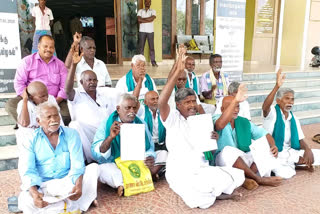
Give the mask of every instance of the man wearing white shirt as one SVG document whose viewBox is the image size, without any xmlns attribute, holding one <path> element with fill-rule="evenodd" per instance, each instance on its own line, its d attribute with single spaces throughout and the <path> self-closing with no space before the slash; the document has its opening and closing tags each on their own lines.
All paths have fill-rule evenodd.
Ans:
<svg viewBox="0 0 320 214">
<path fill-rule="evenodd" d="M 39 5 L 34 7 L 32 11 L 33 23 L 33 24 L 35 30 L 33 39 L 32 52 L 32 53 L 36 53 L 38 50 L 38 46 L 39 38 L 43 35 L 52 35 L 51 32 L 50 27 L 52 26 L 54 17 L 50 8 L 46 7 L 46 0 L 39 0 Z"/>
<path fill-rule="evenodd" d="M 211 151 L 201 152 L 194 148 L 194 143 L 190 142 L 187 120 L 189 116 L 195 115 L 197 111 L 196 96 L 193 90 L 186 88 L 178 90 L 176 96 L 177 109 L 172 109 L 168 104 L 169 98 L 180 73 L 185 73 L 183 59 L 186 51 L 179 47 L 179 52 L 183 54 L 178 57 L 178 62 L 173 66 L 172 74 L 164 88 L 160 96 L 159 101 L 160 117 L 167 131 L 166 140 L 166 144 L 168 151 L 168 156 L 166 164 L 166 178 L 171 189 L 179 195 L 189 207 L 194 208 L 199 207 L 204 209 L 210 207 L 215 201 L 219 197 L 224 193 L 229 195 L 223 195 L 224 199 L 229 198 L 237 197 L 240 195 L 231 195 L 237 187 L 239 187 L 245 180 L 243 171 L 230 167 L 215 167 L 209 165 L 209 160 L 213 159 Z M 219 137 L 212 130 L 212 134 L 211 138 L 216 139 Z"/>
<path fill-rule="evenodd" d="M 93 161 L 91 150 L 91 146 L 95 133 L 101 122 L 115 110 L 120 94 L 115 88 L 97 87 L 98 80 L 96 74 L 92 71 L 86 71 L 82 72 L 80 81 L 81 87 L 73 89 L 75 70 L 83 54 L 79 55 L 75 50 L 71 69 L 68 74 L 66 84 L 65 90 L 67 94 L 69 107 L 72 121 L 69 125 L 69 127 L 76 129 L 79 133 L 83 147 L 84 155 L 87 162 L 89 163 Z"/>
<path fill-rule="evenodd" d="M 153 22 L 155 18 L 156 20 L 156 11 L 152 9 L 150 9 L 151 1 L 152 0 L 146 0 L 144 1 L 145 5 L 145 9 L 140 9 L 137 14 L 139 26 L 139 46 L 140 54 L 144 55 L 144 48 L 146 40 L 147 38 L 150 50 L 150 55 L 152 66 L 158 66 L 155 60 L 154 41 L 154 29 Z"/>
<path fill-rule="evenodd" d="M 278 157 L 281 167 L 274 171 L 276 175 L 287 179 L 290 178 L 296 174 L 295 170 L 297 165 L 306 165 L 306 169 L 313 172 L 313 165 L 320 165 L 320 149 L 310 149 L 304 140 L 304 135 L 299 120 L 291 111 L 294 103 L 294 90 L 287 88 L 280 88 L 284 82 L 285 76 L 280 68 L 277 73 L 276 83 L 273 89 L 265 100 L 262 107 L 264 120 L 263 122 L 263 126 L 273 137 L 279 150 Z M 271 106 L 276 96 L 276 106 Z"/>
<path fill-rule="evenodd" d="M 238 116 L 240 116 L 246 118 L 250 121 L 251 121 L 250 108 L 249 104 L 247 100 L 245 100 L 239 103 L 240 107 Z M 228 88 L 228 94 L 235 97 L 237 92 L 240 85 L 240 83 L 238 82 L 231 82 Z M 223 101 L 224 98 L 222 97 L 217 103 L 217 107 L 215 113 L 216 114 L 222 114 L 221 109 L 221 108 Z"/>
<path fill-rule="evenodd" d="M 147 74 L 146 75 L 145 64 L 146 60 L 144 56 L 142 55 L 136 55 L 132 57 L 131 68 L 132 68 L 124 77 L 120 78 L 116 85 L 116 88 L 120 90 L 123 93 L 133 93 L 133 92 L 137 85 L 140 79 L 141 80 L 142 79 L 140 92 L 138 96 L 140 103 L 143 103 L 145 96 L 145 94 L 149 91 L 155 91 L 157 92 L 156 86 L 153 79 Z"/>
<path fill-rule="evenodd" d="M 96 58 L 95 59 L 96 49 L 95 40 L 87 36 L 81 37 L 81 34 L 76 33 L 74 36 L 74 41 L 67 57 L 65 64 L 67 68 L 70 68 L 72 61 L 72 57 L 74 52 L 72 51 L 73 47 L 74 46 L 78 47 L 76 46 L 80 45 L 80 50 L 83 55 L 80 61 L 77 65 L 76 70 L 76 75 L 78 86 L 81 86 L 80 81 L 81 80 L 80 76 L 83 71 L 92 71 L 96 74 L 98 81 L 98 86 L 101 87 L 106 86 L 111 88 L 112 82 L 106 66 L 104 62 Z"/>
</svg>

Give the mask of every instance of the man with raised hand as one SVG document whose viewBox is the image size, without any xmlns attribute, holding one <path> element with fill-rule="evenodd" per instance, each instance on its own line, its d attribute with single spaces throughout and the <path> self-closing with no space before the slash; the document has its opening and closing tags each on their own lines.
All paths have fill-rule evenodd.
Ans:
<svg viewBox="0 0 320 214">
<path fill-rule="evenodd" d="M 209 208 L 215 201 L 218 197 L 227 198 L 238 198 L 242 195 L 234 194 L 228 197 L 222 194 L 232 194 L 237 187 L 241 186 L 244 181 L 244 174 L 242 170 L 229 167 L 215 167 L 209 165 L 210 155 L 206 153 L 200 152 L 194 149 L 189 137 L 187 121 L 188 117 L 196 114 L 197 110 L 196 95 L 192 89 L 185 88 L 177 91 L 175 97 L 177 109 L 170 108 L 168 101 L 180 73 L 184 72 L 184 56 L 186 51 L 184 47 L 180 46 L 178 60 L 174 65 L 172 69 L 172 74 L 162 92 L 159 99 L 159 106 L 161 119 L 167 131 L 166 139 L 166 143 L 168 151 L 168 156 L 166 166 L 166 178 L 171 189 L 179 195 L 189 207 L 194 208 L 198 207 L 203 208 Z M 212 132 L 212 139 L 218 139 L 216 133 Z"/>
<path fill-rule="evenodd" d="M 144 56 L 142 55 L 134 55 L 132 59 L 131 66 L 131 70 L 117 82 L 116 87 L 118 89 L 122 92 L 125 93 L 133 93 L 134 89 L 136 88 L 139 81 L 142 77 L 141 88 L 138 99 L 142 103 L 143 103 L 145 95 L 148 91 L 157 91 L 156 86 L 153 79 L 147 74 L 146 73 L 145 64 L 146 60 Z"/>
<path fill-rule="evenodd" d="M 281 88 L 285 79 L 285 74 L 282 74 L 282 70 L 280 68 L 277 73 L 276 83 L 273 89 L 265 100 L 262 107 L 263 113 L 263 126 L 273 137 L 279 152 L 278 159 L 281 163 L 281 167 L 273 171 L 276 175 L 287 179 L 290 178 L 296 174 L 296 166 L 303 165 L 307 167 L 299 167 L 297 168 L 307 169 L 313 172 L 313 165 L 320 165 L 320 150 L 316 149 L 310 149 L 304 140 L 304 135 L 299 120 L 292 112 L 292 108 L 294 104 L 294 91 L 289 88 Z M 276 105 L 272 106 L 275 96 L 276 98 Z"/>
<path fill-rule="evenodd" d="M 91 152 L 91 146 L 95 134 L 101 122 L 111 114 L 116 108 L 120 94 L 116 89 L 107 87 L 97 87 L 99 81 L 98 80 L 96 75 L 93 71 L 87 70 L 82 72 L 80 81 L 81 87 L 73 88 L 76 68 L 78 64 L 83 56 L 83 53 L 79 54 L 78 50 L 73 45 L 73 58 L 70 71 L 68 73 L 65 88 L 67 95 L 72 120 L 68 127 L 76 129 L 79 132 L 83 148 L 85 158 L 88 164 L 94 161 Z"/>
<path fill-rule="evenodd" d="M 246 177 L 255 181 L 256 182 L 251 183 L 247 189 L 251 189 L 255 188 L 259 185 L 278 186 L 283 179 L 279 177 L 270 177 L 272 168 L 267 162 L 263 165 L 257 165 L 253 156 L 250 150 L 251 140 L 256 140 L 265 136 L 268 141 L 270 148 L 263 153 L 267 155 L 270 151 L 276 158 L 278 151 L 273 139 L 264 129 L 259 127 L 252 123 L 246 118 L 238 116 L 239 112 L 239 103 L 244 101 L 247 97 L 247 90 L 244 84 L 239 86 L 238 91 L 235 97 L 231 96 L 224 97 L 222 107 L 221 106 L 222 115 L 214 115 L 213 120 L 215 125 L 215 129 L 219 134 L 218 145 L 218 149 L 216 152 L 216 165 L 221 166 L 228 166 L 238 168 L 244 170 Z M 259 169 L 263 169 L 265 174 L 257 175 Z"/>
</svg>

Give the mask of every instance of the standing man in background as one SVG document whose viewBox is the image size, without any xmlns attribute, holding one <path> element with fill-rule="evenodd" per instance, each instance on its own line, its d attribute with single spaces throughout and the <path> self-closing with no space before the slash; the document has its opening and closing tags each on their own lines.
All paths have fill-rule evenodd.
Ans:
<svg viewBox="0 0 320 214">
<path fill-rule="evenodd" d="M 33 38 L 32 53 L 34 53 L 38 51 L 38 46 L 39 38 L 43 35 L 52 35 L 50 27 L 53 25 L 53 20 L 54 18 L 51 9 L 49 9 L 46 5 L 46 0 L 39 0 L 39 5 L 34 7 L 32 11 L 33 21 L 33 26 L 35 30 L 34 36 Z"/>
<path fill-rule="evenodd" d="M 146 0 L 144 1 L 145 9 L 140 9 L 137 14 L 139 26 L 139 48 L 140 54 L 144 55 L 144 48 L 146 40 L 148 38 L 148 42 L 150 51 L 150 55 L 152 66 L 154 66 L 158 67 L 158 66 L 155 60 L 154 41 L 154 29 L 153 22 L 155 18 L 156 20 L 156 11 L 152 9 L 150 9 L 151 1 L 152 0 Z"/>
</svg>

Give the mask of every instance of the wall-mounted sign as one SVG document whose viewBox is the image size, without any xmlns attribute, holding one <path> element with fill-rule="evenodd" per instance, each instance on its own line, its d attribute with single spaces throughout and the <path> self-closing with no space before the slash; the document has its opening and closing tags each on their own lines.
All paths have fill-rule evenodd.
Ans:
<svg viewBox="0 0 320 214">
<path fill-rule="evenodd" d="M 260 34 L 263 33 L 268 33 L 272 34 L 273 33 L 274 19 L 274 14 L 275 0 L 259 0 L 258 3 L 257 19 L 256 28 L 256 33 Z"/>
</svg>

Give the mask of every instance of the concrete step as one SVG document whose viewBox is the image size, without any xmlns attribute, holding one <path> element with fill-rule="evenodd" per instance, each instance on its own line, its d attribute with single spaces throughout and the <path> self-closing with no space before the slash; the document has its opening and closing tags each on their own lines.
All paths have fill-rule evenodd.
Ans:
<svg viewBox="0 0 320 214">
<path fill-rule="evenodd" d="M 17 95 L 14 93 L 0 93 L 0 108 L 3 108 L 8 99 L 13 98 Z"/>
<path fill-rule="evenodd" d="M 0 147 L 0 171 L 15 169 L 18 167 L 18 149 L 17 145 L 9 145 L 11 146 Z"/>
<path fill-rule="evenodd" d="M 16 145 L 16 139 L 15 134 L 14 125 L 11 125 L 7 126 L 0 126 L 0 147 L 10 145 Z"/>
<path fill-rule="evenodd" d="M 0 108 L 0 126 L 14 125 L 15 123 L 14 119 L 10 116 L 7 113 L 4 108 Z"/>
<path fill-rule="evenodd" d="M 269 73 L 244 73 L 243 76 L 243 81 L 251 81 L 268 80 L 275 80 L 276 78 L 276 72 L 271 72 Z M 315 78 L 320 78 L 320 71 L 304 72 L 288 72 L 284 71 L 282 72 L 286 74 L 286 79 L 295 79 L 312 77 Z"/>
<path fill-rule="evenodd" d="M 320 98 L 318 99 L 313 98 L 315 97 L 310 97 L 308 98 L 303 98 L 295 99 L 294 105 L 292 110 L 295 112 L 310 110 L 315 110 L 320 109 Z M 258 102 L 260 103 L 251 103 L 250 106 L 250 113 L 252 117 L 261 116 L 262 114 L 262 106 L 263 102 Z M 275 105 L 276 104 L 276 100 L 272 103 Z"/>
<path fill-rule="evenodd" d="M 308 87 L 294 88 L 295 94 L 295 99 L 312 97 L 315 99 L 320 99 L 320 86 L 316 87 Z M 248 101 L 251 105 L 251 103 L 255 103 L 264 102 L 264 101 L 267 96 L 271 91 L 272 90 L 255 90 L 253 91 L 248 91 Z"/>
<path fill-rule="evenodd" d="M 307 77 L 309 78 L 295 79 L 287 79 L 283 85 L 283 87 L 286 87 L 294 89 L 298 88 L 315 87 L 320 87 L 320 78 L 313 78 Z M 246 84 L 249 91 L 260 90 L 272 90 L 275 85 L 276 80 L 272 80 L 266 81 L 267 80 L 263 80 L 259 81 L 245 81 L 244 83 Z"/>
<path fill-rule="evenodd" d="M 306 111 L 294 112 L 294 114 L 299 120 L 301 125 L 307 125 L 309 124 L 320 123 L 320 109 L 316 109 L 318 110 L 310 110 Z M 258 116 L 252 117 L 252 122 L 256 124 L 257 125 L 262 125 L 263 119 L 262 115 L 260 116 Z"/>
</svg>

